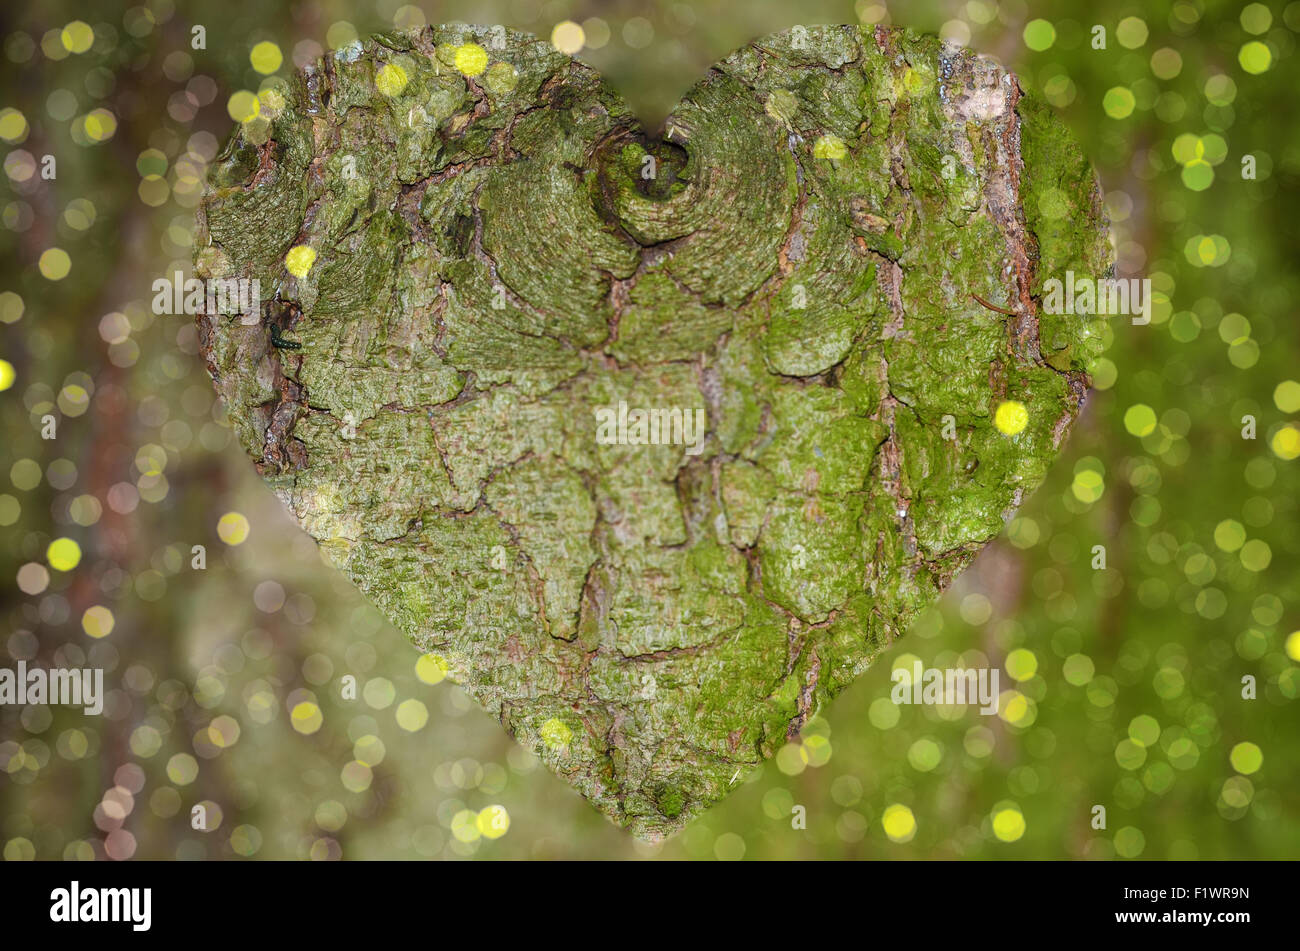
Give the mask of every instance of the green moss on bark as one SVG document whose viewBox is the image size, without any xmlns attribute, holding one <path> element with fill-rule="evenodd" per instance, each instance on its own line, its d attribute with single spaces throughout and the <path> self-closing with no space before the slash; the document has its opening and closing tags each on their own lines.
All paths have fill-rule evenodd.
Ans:
<svg viewBox="0 0 1300 951">
<path fill-rule="evenodd" d="M 1107 261 L 1095 178 L 1057 120 L 1022 97 L 1013 77 L 967 52 L 897 30 L 821 27 L 763 38 L 720 63 L 685 98 L 654 141 L 595 73 L 534 38 L 515 34 L 493 49 L 488 30 L 439 28 L 377 38 L 304 71 L 230 140 L 200 210 L 199 272 L 206 277 L 255 277 L 278 298 L 256 322 L 201 314 L 203 352 L 240 437 L 265 477 L 327 554 L 420 649 L 441 655 L 467 690 L 613 820 L 647 838 L 670 833 L 726 793 L 739 775 L 796 735 L 818 704 L 856 677 L 967 564 L 1043 477 L 1082 401 L 1100 322 L 1038 315 L 1042 279 L 1067 267 L 1100 276 Z M 601 445 L 595 411 L 618 405 L 703 412 L 708 429 L 698 456 L 679 445 Z M 1006 398 L 1027 406 L 1029 426 L 1009 436 L 992 426 L 992 412 Z M 468 77 L 456 66 L 468 43 L 486 48 L 487 68 Z M 289 274 L 284 258 L 298 244 L 318 254 L 305 276 Z M 295 352 L 271 346 L 268 321 L 303 345 Z"/>
</svg>

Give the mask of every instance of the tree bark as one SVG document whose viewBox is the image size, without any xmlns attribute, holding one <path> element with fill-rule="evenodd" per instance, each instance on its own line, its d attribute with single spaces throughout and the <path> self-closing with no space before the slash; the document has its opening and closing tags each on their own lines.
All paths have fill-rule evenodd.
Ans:
<svg viewBox="0 0 1300 951">
<path fill-rule="evenodd" d="M 261 98 L 261 115 L 241 125 L 219 161 L 200 212 L 199 275 L 259 280 L 268 306 L 251 316 L 200 315 L 202 350 L 241 440 L 265 477 L 322 549 L 421 650 L 437 654 L 472 695 L 614 821 L 650 839 L 676 830 L 802 729 L 819 704 L 861 673 L 960 572 L 1042 478 L 1086 395 L 1088 361 L 1100 351 L 1099 319 L 1040 312 L 1045 278 L 1105 274 L 1109 255 L 1096 178 L 1062 126 L 995 63 L 928 38 L 885 28 L 811 27 L 765 37 L 711 69 L 652 138 L 596 73 L 529 36 L 447 26 L 382 37 L 334 54 Z M 707 421 L 697 455 L 679 428 L 638 444 L 638 429 L 600 429 L 622 405 Z M 1021 432 L 1000 432 L 992 418 L 1002 401 L 1022 403 L 1029 419 Z"/>
</svg>

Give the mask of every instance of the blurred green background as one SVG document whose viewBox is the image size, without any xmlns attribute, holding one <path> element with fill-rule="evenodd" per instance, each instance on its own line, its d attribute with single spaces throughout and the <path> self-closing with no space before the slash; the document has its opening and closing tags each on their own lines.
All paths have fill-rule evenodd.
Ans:
<svg viewBox="0 0 1300 951">
<path fill-rule="evenodd" d="M 157 0 L 141 3 L 8 2 L 0 14 L 0 135 L 5 153 L 0 235 L 0 665 L 103 666 L 111 693 L 99 719 L 62 707 L 0 707 L 0 841 L 5 859 L 606 857 L 743 858 L 1294 858 L 1300 855 L 1300 611 L 1300 544 L 1295 530 L 1300 446 L 1300 332 L 1296 328 L 1300 142 L 1287 119 L 1299 84 L 1300 3 L 954 2 L 429 2 L 314 0 L 284 4 Z M 451 685 L 417 666 L 418 653 L 323 562 L 232 441 L 201 361 L 191 320 L 151 314 L 151 281 L 190 266 L 193 215 L 207 166 L 231 129 L 227 99 L 371 31 L 457 20 L 506 26 L 584 44 L 578 56 L 604 72 L 653 126 L 710 64 L 756 36 L 800 23 L 891 23 L 931 32 L 996 57 L 1063 113 L 1105 184 L 1119 275 L 1151 278 L 1158 297 L 1149 327 L 1115 319 L 1088 405 L 1047 483 L 917 628 L 722 804 L 662 846 L 641 845 L 607 823 Z M 893 706 L 889 670 L 916 657 L 929 666 L 999 665 L 1008 695 L 994 718 L 967 708 Z M 340 698 L 343 676 L 357 678 L 358 699 Z M 191 827 L 195 804 L 206 807 L 206 830 Z M 1094 545 L 1106 546 L 1106 568 L 1094 569 Z M 1106 807 L 1106 828 L 1093 827 L 1093 806 Z"/>
</svg>

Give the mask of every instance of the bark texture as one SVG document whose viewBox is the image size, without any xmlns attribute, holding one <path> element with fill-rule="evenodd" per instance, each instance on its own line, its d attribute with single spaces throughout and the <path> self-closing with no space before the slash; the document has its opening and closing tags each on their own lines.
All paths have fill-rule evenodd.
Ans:
<svg viewBox="0 0 1300 951">
<path fill-rule="evenodd" d="M 273 301 L 257 316 L 200 315 L 202 350 L 240 438 L 268 482 L 331 559 L 424 651 L 436 653 L 471 694 L 615 822 L 646 838 L 669 834 L 728 791 L 742 774 L 796 735 L 818 704 L 854 679 L 966 565 L 1042 478 L 1086 395 L 1088 362 L 1100 349 L 1101 321 L 1040 313 L 1042 281 L 1067 271 L 1101 277 L 1109 254 L 1096 179 L 1062 125 L 994 63 L 928 38 L 886 28 L 815 27 L 769 36 L 732 54 L 698 83 L 652 139 L 597 74 L 530 36 L 450 26 L 376 38 L 332 55 L 261 98 L 261 116 L 239 127 L 215 169 L 200 212 L 199 275 L 256 278 Z M 595 411 L 618 405 L 704 411 L 708 431 L 698 456 L 677 445 L 601 445 Z M 1011 436 L 991 422 L 1002 400 L 1022 402 L 1029 423 Z M 317 255 L 299 277 L 285 267 L 299 245 Z"/>
</svg>

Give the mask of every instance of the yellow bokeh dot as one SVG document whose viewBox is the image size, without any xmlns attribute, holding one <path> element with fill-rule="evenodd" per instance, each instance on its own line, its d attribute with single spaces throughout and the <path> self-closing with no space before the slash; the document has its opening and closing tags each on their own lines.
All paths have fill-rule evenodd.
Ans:
<svg viewBox="0 0 1300 951">
<path fill-rule="evenodd" d="M 800 744 L 800 756 L 808 765 L 817 768 L 825 765 L 829 762 L 832 755 L 832 747 L 827 736 L 813 735 Z"/>
<path fill-rule="evenodd" d="M 7 323 L 15 323 L 22 318 L 25 308 L 25 304 L 21 296 L 11 291 L 0 292 L 0 322 Z"/>
<path fill-rule="evenodd" d="M 90 395 L 85 388 L 74 384 L 69 384 L 64 386 L 59 395 L 58 400 L 59 407 L 66 415 L 74 417 L 83 415 L 89 407 Z"/>
<path fill-rule="evenodd" d="M 80 54 L 90 49 L 94 41 L 94 31 L 85 21 L 75 20 L 69 23 L 63 28 L 60 38 L 63 47 L 72 53 Z"/>
<path fill-rule="evenodd" d="M 451 833 L 459 841 L 465 843 L 473 842 L 482 837 L 478 827 L 478 813 L 468 809 L 462 809 L 454 815 L 450 824 Z"/>
<path fill-rule="evenodd" d="M 1217 524 L 1214 533 L 1214 540 L 1217 547 L 1226 552 L 1236 551 L 1242 547 L 1246 540 L 1246 531 L 1244 526 L 1236 520 L 1226 519 Z"/>
<path fill-rule="evenodd" d="M 10 478 L 14 486 L 22 491 L 29 491 L 35 488 L 41 481 L 41 467 L 35 460 L 23 458 L 17 461 L 10 467 Z"/>
<path fill-rule="evenodd" d="M 226 749 L 232 747 L 238 740 L 241 734 L 239 722 L 229 715 L 220 715 L 212 720 L 206 731 L 207 740 L 214 746 L 220 749 Z"/>
<path fill-rule="evenodd" d="M 47 549 L 47 560 L 54 569 L 61 571 L 71 571 L 78 565 L 81 559 L 81 550 L 79 545 L 74 539 L 63 537 L 52 541 Z"/>
<path fill-rule="evenodd" d="M 302 701 L 295 705 L 291 711 L 290 718 L 293 729 L 300 734 L 309 735 L 318 731 L 323 723 L 323 715 L 319 706 L 311 701 Z"/>
<path fill-rule="evenodd" d="M 147 725 L 141 725 L 133 731 L 128 741 L 133 754 L 142 758 L 149 758 L 157 754 L 162 746 L 162 738 L 157 729 Z"/>
<path fill-rule="evenodd" d="M 185 753 L 176 753 L 169 759 L 166 769 L 167 778 L 175 785 L 183 786 L 191 783 L 198 777 L 198 762 L 192 755 Z"/>
<path fill-rule="evenodd" d="M 253 46 L 249 56 L 251 64 L 256 71 L 264 75 L 273 73 L 280 68 L 283 61 L 283 54 L 276 43 L 268 41 L 262 41 Z"/>
<path fill-rule="evenodd" d="M 1132 114 L 1136 106 L 1136 98 L 1132 90 L 1124 86 L 1117 86 L 1107 90 L 1102 99 L 1102 107 L 1108 116 L 1115 119 L 1123 119 Z"/>
<path fill-rule="evenodd" d="M 168 460 L 166 450 L 162 447 L 155 444 L 146 444 L 138 450 L 135 459 L 135 466 L 142 475 L 149 476 L 154 476 L 162 473 L 166 467 Z"/>
<path fill-rule="evenodd" d="M 997 407 L 994 418 L 994 424 L 998 430 L 1007 435 L 1016 435 L 1025 429 L 1029 420 L 1027 409 L 1024 404 L 1017 401 L 1003 401 Z"/>
<path fill-rule="evenodd" d="M 408 732 L 415 732 L 423 728 L 428 720 L 428 710 L 424 703 L 416 699 L 407 699 L 398 705 L 395 716 L 400 728 Z"/>
<path fill-rule="evenodd" d="M 17 150 L 6 156 L 3 165 L 6 175 L 15 182 L 27 182 L 36 173 L 36 161 L 27 150 Z"/>
<path fill-rule="evenodd" d="M 83 123 L 83 127 L 88 138 L 95 142 L 102 142 L 112 138 L 117 129 L 117 119 L 109 110 L 100 108 L 94 110 L 85 116 Z"/>
<path fill-rule="evenodd" d="M 67 252 L 56 247 L 48 249 L 41 254 L 38 263 L 38 268 L 43 276 L 52 281 L 62 280 L 70 273 L 71 265 L 70 257 Z"/>
<path fill-rule="evenodd" d="M 1035 676 L 1037 669 L 1037 659 L 1034 653 L 1026 648 L 1018 648 L 1007 655 L 1005 666 L 1012 678 L 1018 682 L 1028 680 Z"/>
<path fill-rule="evenodd" d="M 505 835 L 509 828 L 510 820 L 508 812 L 504 806 L 497 804 L 493 804 L 480 811 L 476 817 L 476 826 L 481 836 L 490 839 L 496 839 Z"/>
<path fill-rule="evenodd" d="M 0 392 L 7 390 L 11 387 L 16 377 L 16 373 L 13 364 L 6 360 L 0 359 Z"/>
<path fill-rule="evenodd" d="M 1300 662 L 1300 630 L 1296 630 L 1289 634 L 1285 643 L 1286 654 L 1294 661 Z"/>
<path fill-rule="evenodd" d="M 1280 458 L 1287 460 L 1292 460 L 1300 456 L 1300 431 L 1293 424 L 1281 428 L 1276 432 L 1271 441 L 1272 451 Z"/>
<path fill-rule="evenodd" d="M 1029 702 L 1025 695 L 1016 690 L 1009 690 L 1003 692 L 1000 698 L 1000 704 L 999 715 L 1008 723 L 1015 724 L 1024 719 L 1029 711 Z"/>
<path fill-rule="evenodd" d="M 21 503 L 11 495 L 5 493 L 0 495 L 0 526 L 8 526 L 14 524 L 20 516 L 22 509 Z"/>
<path fill-rule="evenodd" d="M 79 759 L 85 756 L 89 749 L 89 743 L 84 732 L 77 729 L 70 729 L 59 737 L 60 753 L 71 759 Z"/>
<path fill-rule="evenodd" d="M 1292 380 L 1285 380 L 1276 386 L 1273 397 L 1276 406 L 1284 413 L 1293 413 L 1300 412 L 1300 382 Z"/>
<path fill-rule="evenodd" d="M 1257 744 L 1250 742 L 1242 742 L 1235 745 L 1231 750 L 1229 756 L 1231 765 L 1239 774 L 1248 775 L 1255 773 L 1261 768 L 1263 761 L 1263 752 Z"/>
<path fill-rule="evenodd" d="M 798 775 L 805 771 L 808 765 L 807 753 L 801 743 L 785 743 L 777 752 L 774 761 L 778 769 L 787 776 L 793 776 Z"/>
<path fill-rule="evenodd" d="M 1011 808 L 1004 808 L 994 814 L 992 821 L 993 832 L 998 839 L 1004 842 L 1014 842 L 1021 838 L 1025 831 L 1026 825 L 1023 814 L 1017 809 Z"/>
<path fill-rule="evenodd" d="M 3 858 L 5 862 L 34 861 L 36 857 L 35 845 L 28 839 L 24 837 L 15 837 L 4 843 Z M 16 762 L 21 766 L 24 762 L 22 753 L 10 760 L 11 764 Z"/>
<path fill-rule="evenodd" d="M 373 710 L 385 709 L 392 704 L 396 697 L 396 688 L 390 679 L 382 677 L 377 677 L 367 681 L 363 689 L 363 699 Z"/>
<path fill-rule="evenodd" d="M 1268 31 L 1273 21 L 1273 14 L 1265 4 L 1257 2 L 1246 5 L 1239 17 L 1242 28 L 1252 34 L 1262 34 Z"/>
<path fill-rule="evenodd" d="M 897 843 L 906 843 L 914 837 L 916 830 L 916 823 L 913 813 L 907 806 L 895 803 L 885 809 L 881 820 L 884 831 L 891 840 Z"/>
<path fill-rule="evenodd" d="M 231 849 L 237 854 L 247 857 L 251 856 L 259 850 L 263 841 L 261 832 L 254 826 L 245 824 L 236 827 L 230 837 Z"/>
<path fill-rule="evenodd" d="M 1272 53 L 1268 45 L 1259 41 L 1252 41 L 1245 44 L 1240 48 L 1238 56 L 1239 63 L 1246 72 L 1253 74 L 1260 74 L 1267 71 L 1270 67 L 1272 62 Z"/>
<path fill-rule="evenodd" d="M 912 672 L 916 664 L 921 660 L 918 655 L 910 653 L 905 653 L 898 656 L 893 662 L 891 668 L 892 672 L 903 671 L 903 682 L 910 685 L 912 681 Z"/>
<path fill-rule="evenodd" d="M 1239 553 L 1239 557 L 1244 567 L 1248 570 L 1257 572 L 1265 570 L 1271 562 L 1272 554 L 1271 547 L 1261 539 L 1252 539 L 1244 543 Z"/>
<path fill-rule="evenodd" d="M 1072 493 L 1078 500 L 1087 503 L 1098 501 L 1104 492 L 1104 477 L 1099 473 L 1090 469 L 1084 469 L 1076 474 L 1071 486 Z"/>
<path fill-rule="evenodd" d="M 104 637 L 111 633 L 115 625 L 115 617 L 110 609 L 101 605 L 89 607 L 83 614 L 82 623 L 83 629 L 87 635 L 96 639 Z"/>
<path fill-rule="evenodd" d="M 585 32 L 582 26 L 575 22 L 568 20 L 559 22 L 553 29 L 551 36 L 551 44 L 560 52 L 567 55 L 575 55 L 582 49 L 586 42 Z"/>
<path fill-rule="evenodd" d="M 445 659 L 439 655 L 430 653 L 423 655 L 416 660 L 415 673 L 422 682 L 433 685 L 442 681 L 447 675 L 449 667 Z"/>
<path fill-rule="evenodd" d="M 27 136 L 29 129 L 27 121 L 23 113 L 11 107 L 0 110 L 0 138 L 11 144 L 15 144 L 24 140 Z"/>
<path fill-rule="evenodd" d="M 1040 52 L 1047 50 L 1054 44 L 1057 38 L 1055 27 L 1050 21 L 1041 18 L 1029 21 L 1024 28 L 1022 36 L 1027 47 L 1033 51 Z"/>
<path fill-rule="evenodd" d="M 814 143 L 813 152 L 815 158 L 836 161 L 844 160 L 848 153 L 848 149 L 846 144 L 840 137 L 833 134 L 827 134 L 818 138 Z"/>
<path fill-rule="evenodd" d="M 241 512 L 228 512 L 221 516 L 217 525 L 217 535 L 225 543 L 232 546 L 240 545 L 248 538 L 250 531 L 250 525 L 247 519 Z"/>
<path fill-rule="evenodd" d="M 1155 412 L 1150 406 L 1141 403 L 1130 406 L 1126 411 L 1124 417 L 1124 424 L 1127 431 L 1131 434 L 1138 437 L 1144 437 L 1152 433 L 1156 429 L 1157 419 Z"/>
<path fill-rule="evenodd" d="M 1149 29 L 1144 20 L 1135 16 L 1129 16 L 1120 20 L 1116 28 L 1116 37 L 1120 45 L 1128 49 L 1135 49 L 1145 45 L 1149 35 Z"/>
<path fill-rule="evenodd" d="M 236 122 L 247 122 L 260 115 L 260 103 L 256 94 L 246 90 L 239 90 L 231 95 L 228 100 L 227 107 L 228 114 Z"/>
<path fill-rule="evenodd" d="M 296 278 L 305 278 L 313 266 L 317 256 L 316 250 L 307 245 L 296 245 L 286 254 L 285 265 L 287 269 Z"/>
<path fill-rule="evenodd" d="M 386 64 L 379 69 L 376 75 L 376 87 L 384 96 L 393 97 L 398 95 L 407 87 L 408 79 L 406 72 L 399 64 Z"/>
<path fill-rule="evenodd" d="M 454 54 L 454 65 L 463 74 L 470 77 L 479 75 L 486 69 L 488 62 L 488 54 L 482 46 L 472 42 L 456 47 Z"/>
</svg>

